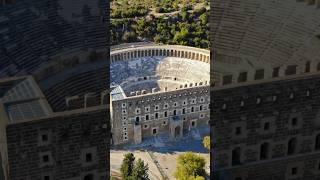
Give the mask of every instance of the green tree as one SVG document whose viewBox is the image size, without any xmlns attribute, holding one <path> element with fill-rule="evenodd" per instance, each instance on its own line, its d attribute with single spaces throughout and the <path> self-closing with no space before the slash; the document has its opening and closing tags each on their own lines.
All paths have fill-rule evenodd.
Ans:
<svg viewBox="0 0 320 180">
<path fill-rule="evenodd" d="M 136 41 L 137 37 L 135 32 L 131 32 L 127 31 L 123 34 L 122 39 L 123 41 L 131 43 L 129 42 L 133 42 Z"/>
<path fill-rule="evenodd" d="M 148 169 L 148 164 L 146 164 L 140 159 L 138 159 L 135 163 L 135 158 L 133 154 L 134 153 L 128 153 L 124 155 L 124 158 L 120 169 L 122 178 L 124 180 L 149 180 L 148 172 L 149 168 Z"/>
<path fill-rule="evenodd" d="M 154 38 L 154 42 L 159 43 L 163 42 L 162 41 L 161 37 L 159 37 L 161 36 L 157 34 Z"/>
<path fill-rule="evenodd" d="M 205 164 L 205 159 L 191 152 L 187 152 L 180 155 L 179 154 L 177 168 L 174 175 L 177 180 L 199 180 L 204 179 L 204 178 L 206 175 L 205 168 L 204 170 Z"/>
<path fill-rule="evenodd" d="M 191 177 L 187 179 L 189 180 L 205 180 L 205 177 L 201 176 L 195 176 L 197 177 Z"/>
<path fill-rule="evenodd" d="M 188 11 L 182 11 L 181 13 L 182 21 L 188 21 L 189 17 L 189 15 Z"/>
<path fill-rule="evenodd" d="M 134 153 L 128 153 L 124 155 L 124 158 L 120 169 L 121 173 L 123 179 L 125 180 L 131 176 L 132 176 L 132 174 L 134 166 L 134 162 L 135 158 L 133 154 Z"/>
<path fill-rule="evenodd" d="M 142 19 L 138 19 L 136 22 L 136 24 L 132 27 L 135 29 L 138 36 L 141 37 L 145 34 L 146 26 L 146 22 L 144 18 L 140 18 Z"/>
<path fill-rule="evenodd" d="M 207 14 L 206 13 L 202 13 L 204 14 L 200 15 L 199 19 L 201 20 L 202 24 L 207 24 L 208 18 Z"/>
<path fill-rule="evenodd" d="M 134 180 L 149 180 L 148 173 L 149 167 L 148 169 L 148 164 L 144 164 L 144 163 L 145 162 L 140 159 L 139 158 L 135 164 L 133 171 L 132 176 Z"/>
<path fill-rule="evenodd" d="M 210 151 L 210 136 L 206 136 L 203 138 L 203 142 L 202 142 L 204 147 Z"/>
</svg>

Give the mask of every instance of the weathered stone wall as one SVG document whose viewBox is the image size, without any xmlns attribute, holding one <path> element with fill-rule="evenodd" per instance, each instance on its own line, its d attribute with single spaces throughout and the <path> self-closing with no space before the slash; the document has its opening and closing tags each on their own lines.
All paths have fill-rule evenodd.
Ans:
<svg viewBox="0 0 320 180">
<path fill-rule="evenodd" d="M 61 180 L 66 179 L 82 180 L 87 175 L 92 174 L 95 179 L 109 179 L 108 165 L 109 145 L 109 133 L 106 132 L 110 131 L 107 108 L 103 109 L 101 108 L 83 111 L 65 112 L 50 118 L 32 121 L 24 123 L 12 124 L 7 127 L 8 157 L 9 157 L 10 175 L 10 180 L 44 180 L 47 175 L 52 179 L 57 179 Z"/>
<path fill-rule="evenodd" d="M 209 86 L 198 86 L 198 87 L 179 89 L 175 91 L 158 93 L 149 94 L 138 96 L 136 96 L 122 100 L 112 102 L 113 115 L 112 119 L 113 140 L 115 144 L 119 144 L 133 141 L 134 133 L 133 129 L 137 116 L 142 130 L 142 137 L 147 137 L 152 135 L 152 128 L 157 128 L 157 134 L 163 132 L 169 132 L 170 117 L 174 116 L 174 112 L 176 109 L 176 115 L 181 117 L 184 129 L 188 129 L 191 125 L 192 121 L 196 121 L 194 126 L 205 124 L 209 121 L 209 103 L 210 99 L 209 94 Z M 149 115 L 149 120 L 146 120 L 146 115 Z M 185 109 L 185 114 L 183 114 L 183 109 Z M 167 117 L 165 117 L 165 112 L 167 112 Z M 158 118 L 155 117 L 158 112 Z M 194 108 L 192 113 L 191 107 Z M 200 110 L 200 106 L 202 106 L 202 110 Z"/>
<path fill-rule="evenodd" d="M 211 131 L 213 152 L 211 157 L 212 177 L 219 179 L 271 179 L 316 179 L 320 171 L 320 152 L 316 142 L 317 137 L 320 133 L 320 105 L 319 101 L 320 95 L 320 74 L 312 74 L 303 76 L 296 76 L 289 78 L 274 79 L 271 81 L 263 81 L 252 83 L 245 83 L 241 85 L 229 86 L 213 88 L 211 94 L 213 101 L 211 104 Z M 263 143 L 267 144 L 268 148 L 262 148 Z M 240 154 L 238 162 L 236 159 L 237 152 Z M 291 141 L 296 143 L 289 143 L 291 139 L 296 139 Z M 232 157 L 234 157 L 234 164 L 232 164 Z M 263 153 L 266 157 L 261 157 Z M 240 152 L 235 150 L 239 148 Z"/>
</svg>

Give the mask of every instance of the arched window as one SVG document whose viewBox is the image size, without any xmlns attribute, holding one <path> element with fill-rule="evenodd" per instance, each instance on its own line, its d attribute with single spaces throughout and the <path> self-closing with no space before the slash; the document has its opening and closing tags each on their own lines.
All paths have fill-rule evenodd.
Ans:
<svg viewBox="0 0 320 180">
<path fill-rule="evenodd" d="M 315 144 L 315 150 L 320 150 L 320 135 L 319 133 L 316 137 Z"/>
<path fill-rule="evenodd" d="M 268 159 L 269 153 L 269 143 L 263 143 L 260 147 L 260 160 Z"/>
<path fill-rule="evenodd" d="M 89 174 L 83 177 L 85 178 L 82 180 L 93 180 L 94 178 L 93 174 Z"/>
<path fill-rule="evenodd" d="M 317 66 L 317 71 L 320 71 L 320 63 L 318 63 Z"/>
<path fill-rule="evenodd" d="M 175 109 L 173 112 L 173 115 L 176 115 L 177 114 Z"/>
<path fill-rule="evenodd" d="M 182 109 L 182 114 L 185 114 L 185 108 Z"/>
<path fill-rule="evenodd" d="M 291 138 L 288 143 L 287 155 L 292 155 L 296 152 L 297 140 L 296 138 Z"/>
<path fill-rule="evenodd" d="M 238 148 L 233 149 L 232 154 L 232 165 L 239 165 L 241 162 L 240 157 L 241 159 L 240 155 L 241 157 L 241 151 L 240 147 L 236 147 Z"/>
<path fill-rule="evenodd" d="M 194 112 L 194 107 L 191 107 L 191 112 Z"/>
</svg>

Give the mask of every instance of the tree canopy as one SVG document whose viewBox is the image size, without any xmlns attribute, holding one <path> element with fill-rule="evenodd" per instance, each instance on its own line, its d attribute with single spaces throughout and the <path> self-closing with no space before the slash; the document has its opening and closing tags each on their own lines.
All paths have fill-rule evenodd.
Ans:
<svg viewBox="0 0 320 180">
<path fill-rule="evenodd" d="M 210 136 L 206 136 L 203 138 L 203 142 L 202 142 L 204 147 L 210 151 Z"/>
<path fill-rule="evenodd" d="M 208 49 L 210 48 L 209 33 L 208 12 L 206 3 L 209 0 L 149 0 L 147 3 L 146 0 L 120 0 L 113 2 L 111 7 L 113 16 L 111 17 L 116 18 L 111 20 L 111 44 L 128 43 L 140 41 L 153 41 L 157 43 L 170 44 L 185 45 Z M 154 8 L 154 12 L 163 14 L 159 16 L 152 13 L 153 12 L 151 8 Z M 162 13 L 172 13 L 172 14 L 167 15 Z M 203 3 L 200 6 L 199 3 Z"/>
<path fill-rule="evenodd" d="M 178 159 L 177 168 L 174 175 L 177 180 L 204 180 L 206 175 L 205 168 L 204 170 L 205 164 L 205 159 L 199 156 L 194 153 L 190 152 L 186 152 L 178 156 Z"/>
<path fill-rule="evenodd" d="M 133 153 L 128 153 L 124 155 L 124 158 L 120 169 L 123 180 L 149 180 L 148 171 L 149 171 L 148 164 L 146 164 L 140 159 L 139 158 L 136 162 Z"/>
</svg>

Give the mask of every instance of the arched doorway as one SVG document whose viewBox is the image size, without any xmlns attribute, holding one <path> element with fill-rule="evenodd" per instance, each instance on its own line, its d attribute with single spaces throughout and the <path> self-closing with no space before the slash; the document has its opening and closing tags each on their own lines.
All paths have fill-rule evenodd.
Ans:
<svg viewBox="0 0 320 180">
<path fill-rule="evenodd" d="M 287 151 L 287 155 L 291 155 L 295 154 L 296 150 L 297 143 L 297 139 L 295 138 L 291 138 L 288 143 Z"/>
<path fill-rule="evenodd" d="M 232 163 L 233 167 L 234 165 L 238 165 L 241 164 L 241 151 L 240 147 L 236 147 L 236 148 L 232 150 Z"/>
<path fill-rule="evenodd" d="M 176 126 L 175 129 L 174 137 L 175 136 L 176 137 L 180 137 L 181 135 L 181 127 L 180 126 Z"/>
</svg>

